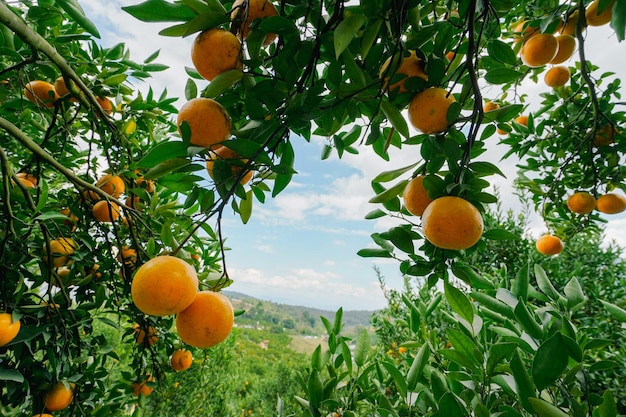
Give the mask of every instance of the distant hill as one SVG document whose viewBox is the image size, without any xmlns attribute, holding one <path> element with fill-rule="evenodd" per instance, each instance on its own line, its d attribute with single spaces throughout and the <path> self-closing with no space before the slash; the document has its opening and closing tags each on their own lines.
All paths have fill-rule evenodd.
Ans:
<svg viewBox="0 0 626 417">
<path fill-rule="evenodd" d="M 291 334 L 312 335 L 320 335 L 326 333 L 320 318 L 325 317 L 332 323 L 335 316 L 335 311 L 326 310 L 307 307 L 282 304 L 258 299 L 241 293 L 230 291 L 223 291 L 231 300 L 236 310 L 245 310 L 245 313 L 237 317 L 236 321 L 237 325 L 262 326 L 272 328 L 276 331 L 284 331 Z M 343 311 L 344 334 L 349 335 L 361 327 L 369 328 L 371 316 L 375 311 L 358 310 L 360 311 Z"/>
</svg>

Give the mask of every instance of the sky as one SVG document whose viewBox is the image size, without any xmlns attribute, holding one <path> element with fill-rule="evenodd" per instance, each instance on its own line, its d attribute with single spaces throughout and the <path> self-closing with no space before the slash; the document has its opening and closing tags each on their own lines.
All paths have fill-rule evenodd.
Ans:
<svg viewBox="0 0 626 417">
<path fill-rule="evenodd" d="M 393 223 L 390 219 L 365 220 L 363 216 L 377 207 L 367 202 L 374 195 L 369 182 L 380 172 L 416 163 L 416 149 L 408 147 L 400 151 L 392 149 L 390 162 L 384 161 L 369 148 L 361 147 L 358 155 L 346 155 L 340 160 L 335 156 L 322 161 L 320 157 L 324 138 L 316 138 L 309 142 L 297 137 L 292 140 L 296 153 L 295 168 L 297 172 L 288 188 L 274 199 L 269 198 L 263 206 L 255 201 L 251 219 L 245 226 L 236 216 L 226 217 L 224 232 L 229 250 L 226 254 L 228 272 L 234 283 L 229 289 L 274 302 L 335 310 L 341 306 L 345 310 L 369 310 L 383 308 L 386 304 L 374 267 L 378 268 L 389 288 L 401 289 L 403 281 L 396 261 L 361 258 L 356 254 L 359 249 L 373 246 L 370 233 L 386 231 Z M 109 47 L 124 41 L 131 52 L 131 59 L 141 61 L 160 49 L 157 62 L 171 66 L 149 82 L 157 94 L 166 88 L 172 97 L 184 97 L 184 88 L 187 77 L 183 67 L 192 67 L 190 53 L 193 38 L 171 38 L 159 36 L 157 32 L 167 25 L 139 22 L 121 10 L 121 6 L 140 3 L 132 0 L 115 0 L 108 2 L 85 0 L 80 3 L 102 33 L 102 46 Z M 626 79 L 626 42 L 618 43 L 608 28 L 589 28 L 587 58 L 604 70 L 615 72 L 619 78 Z M 495 138 L 487 157 L 504 171 L 508 178 L 493 177 L 489 178 L 503 196 L 512 195 L 511 183 L 515 176 L 515 162 L 499 160 L 505 150 L 498 146 Z M 626 247 L 626 214 L 611 217 L 606 230 L 606 238 Z M 541 81 L 523 86 L 530 96 L 536 96 L 547 88 Z M 536 217 L 531 224 L 531 234 L 537 236 L 545 230 L 540 220 Z M 521 205 L 515 198 L 504 198 L 502 208 L 517 210 Z M 137 89 L 146 90 L 147 84 L 137 84 Z M 485 90 L 487 96 L 496 92 Z M 608 41 L 613 48 L 605 47 Z"/>
</svg>

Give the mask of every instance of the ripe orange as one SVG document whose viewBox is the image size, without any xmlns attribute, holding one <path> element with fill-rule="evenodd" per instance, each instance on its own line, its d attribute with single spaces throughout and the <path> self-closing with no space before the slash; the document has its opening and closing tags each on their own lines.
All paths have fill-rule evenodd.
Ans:
<svg viewBox="0 0 626 417">
<path fill-rule="evenodd" d="M 594 137 L 594 146 L 607 146 L 613 143 L 615 134 L 620 133 L 613 125 L 607 124 L 597 129 L 596 133 Z"/>
<path fill-rule="evenodd" d="M 16 177 L 20 179 L 23 180 L 30 182 L 33 186 L 33 188 L 37 186 L 38 182 L 38 181 L 37 177 L 29 173 L 21 172 L 16 174 Z M 29 188 L 31 188 L 27 185 L 24 185 Z M 22 181 L 21 182 L 24 184 L 24 182 Z"/>
<path fill-rule="evenodd" d="M 139 326 L 136 322 L 133 326 L 135 338 L 136 343 L 140 345 L 146 343 L 151 346 L 155 344 L 158 340 L 158 332 L 154 327 L 149 325 L 145 330 Z"/>
<path fill-rule="evenodd" d="M 444 89 L 439 87 L 431 87 L 416 94 L 412 99 L 409 105 L 408 112 L 410 123 L 417 129 L 424 133 L 429 134 L 438 133 L 446 130 L 449 125 L 447 118 L 447 113 L 451 104 L 455 102 L 455 98 Z"/>
<path fill-rule="evenodd" d="M 230 117 L 221 104 L 214 100 L 206 98 L 194 98 L 183 105 L 178 113 L 177 124 L 180 133 L 180 128 L 183 122 L 187 122 L 189 126 L 191 133 L 190 143 L 193 145 L 211 148 L 229 138 L 232 125 Z"/>
<path fill-rule="evenodd" d="M 200 291 L 189 307 L 179 313 L 176 318 L 176 327 L 180 337 L 187 344 L 195 347 L 206 348 L 214 346 L 225 340 L 231 332 L 234 322 L 234 312 L 231 304 L 227 297 L 220 293 L 209 291 Z"/>
<path fill-rule="evenodd" d="M 557 49 L 557 53 L 553 59 L 548 63 L 554 65 L 563 63 L 572 57 L 576 47 L 576 39 L 570 35 L 563 34 L 556 36 L 558 46 Z"/>
<path fill-rule="evenodd" d="M 41 413 L 43 414 L 36 414 L 32 416 L 34 417 L 55 417 L 50 414 L 46 413 Z"/>
<path fill-rule="evenodd" d="M 578 10 L 575 10 L 572 14 L 567 17 L 565 23 L 560 25 L 561 26 L 557 29 L 557 33 L 564 35 L 570 35 L 576 37 L 577 23 L 579 16 Z M 585 29 L 583 26 L 582 30 L 584 31 Z"/>
<path fill-rule="evenodd" d="M 64 79 L 62 75 L 56 79 L 54 83 L 54 87 L 59 97 L 64 97 L 70 93 L 69 89 L 68 89 Z M 71 97 L 68 101 L 74 102 L 78 102 L 78 99 L 75 97 Z"/>
<path fill-rule="evenodd" d="M 443 249 L 460 250 L 469 248 L 478 242 L 483 232 L 483 220 L 481 215 L 477 208 L 467 201 L 462 198 L 454 196 L 445 196 L 436 199 L 427 206 L 422 216 L 422 227 L 424 235 L 429 242 L 438 247 Z"/>
<path fill-rule="evenodd" d="M 131 293 L 133 301 L 139 310 L 147 314 L 158 316 L 162 316 L 179 313 L 190 305 L 196 296 L 198 289 L 198 279 L 195 269 L 189 264 L 181 259 L 172 256 L 164 255 L 155 257 L 141 266 L 136 272 L 131 285 Z"/>
<path fill-rule="evenodd" d="M 544 235 L 537 239 L 536 244 L 536 248 L 540 254 L 551 256 L 558 254 L 562 251 L 564 246 L 562 240 L 556 236 L 552 235 Z"/>
<path fill-rule="evenodd" d="M 494 102 L 489 101 L 484 104 L 483 109 L 484 112 L 487 112 L 499 109 L 500 107 L 500 105 Z"/>
<path fill-rule="evenodd" d="M 58 411 L 62 410 L 66 408 L 72 403 L 73 399 L 73 392 L 75 385 L 71 383 L 63 382 L 58 382 L 51 390 L 47 392 L 44 402 L 45 408 L 50 411 Z"/>
<path fill-rule="evenodd" d="M 514 39 L 517 41 L 524 41 L 534 35 L 539 33 L 539 28 L 527 25 L 528 21 L 524 20 L 519 22 L 514 26 L 512 30 Z"/>
<path fill-rule="evenodd" d="M 172 355 L 170 361 L 172 368 L 176 371 L 182 371 L 188 369 L 191 365 L 193 361 L 193 357 L 192 353 L 188 350 L 184 349 L 177 349 Z"/>
<path fill-rule="evenodd" d="M 35 80 L 25 84 L 24 95 L 28 100 L 38 105 L 42 105 L 48 108 L 52 108 L 55 102 L 59 97 L 53 85 L 48 82 L 40 80 Z"/>
<path fill-rule="evenodd" d="M 609 4 L 600 14 L 598 8 L 600 0 L 595 0 L 586 8 L 585 13 L 586 22 L 588 26 L 602 26 L 609 23 L 612 19 L 612 8 L 614 1 Z"/>
<path fill-rule="evenodd" d="M 96 97 L 96 100 L 106 114 L 112 114 L 113 110 L 113 104 L 109 98 L 105 97 Z"/>
<path fill-rule="evenodd" d="M 558 43 L 554 35 L 545 33 L 542 33 L 534 35 L 525 41 L 520 51 L 520 55 L 523 63 L 530 67 L 539 67 L 547 64 L 557 55 Z"/>
<path fill-rule="evenodd" d="M 554 66 L 547 71 L 544 76 L 544 80 L 547 86 L 552 87 L 560 87 L 565 85 L 569 81 L 571 74 L 569 68 L 565 66 Z"/>
<path fill-rule="evenodd" d="M 130 195 L 126 198 L 125 203 L 125 205 L 139 211 L 143 211 L 145 209 L 145 205 L 144 203 L 139 196 L 134 196 Z"/>
<path fill-rule="evenodd" d="M 247 9 L 243 9 L 244 0 L 235 0 L 232 6 L 231 19 L 236 30 L 235 32 L 240 35 L 243 39 L 246 39 L 249 33 L 251 23 L 258 19 L 262 19 L 273 16 L 277 16 L 278 12 L 273 3 L 268 0 L 250 0 L 246 2 L 248 6 Z M 262 45 L 269 45 L 276 39 L 277 35 L 272 33 L 266 35 Z"/>
<path fill-rule="evenodd" d="M 145 189 L 148 193 L 152 193 L 154 191 L 155 187 L 154 181 L 144 179 L 143 175 L 142 175 L 137 171 L 134 172 L 137 174 L 137 178 L 135 179 L 135 183 L 137 187 Z"/>
<path fill-rule="evenodd" d="M 127 266 L 134 267 L 137 262 L 137 251 L 129 246 L 123 246 L 119 252 L 117 256 L 117 260 Z"/>
<path fill-rule="evenodd" d="M 150 383 L 154 381 L 154 379 L 152 375 L 150 375 L 146 380 L 139 382 L 135 382 L 132 384 L 133 388 L 133 391 L 134 395 L 138 397 L 138 396 L 142 395 L 147 396 L 151 394 L 153 391 L 155 389 L 147 384 Z"/>
<path fill-rule="evenodd" d="M 24 188 L 31 189 L 36 188 L 36 184 L 35 184 L 31 181 L 30 181 L 23 176 L 19 173 L 15 175 L 20 185 L 21 184 Z M 12 185 L 16 185 L 12 180 Z"/>
<path fill-rule="evenodd" d="M 68 207 L 61 209 L 60 213 L 67 217 L 67 219 L 62 220 L 62 224 L 68 227 L 73 231 L 76 229 L 76 224 L 78 223 L 79 219 L 77 216 L 72 213 Z"/>
<path fill-rule="evenodd" d="M 596 205 L 596 209 L 600 212 L 607 214 L 617 214 L 622 212 L 626 210 L 626 197 L 620 194 L 611 193 L 607 193 L 597 198 Z"/>
<path fill-rule="evenodd" d="M 70 260 L 69 258 L 79 246 L 76 243 L 73 239 L 64 237 L 57 239 L 49 241 L 50 252 L 52 256 L 52 264 L 49 266 L 57 268 L 68 264 Z M 48 263 L 48 255 L 46 246 L 44 243 L 42 258 L 44 262 Z"/>
<path fill-rule="evenodd" d="M 405 84 L 406 80 L 411 77 L 419 77 L 427 82 L 428 78 L 424 71 L 425 64 L 423 60 L 416 55 L 415 51 L 410 51 L 409 56 L 403 57 L 399 66 L 395 68 L 388 68 L 392 61 L 393 57 L 389 57 L 383 64 L 380 70 L 379 77 L 384 80 L 383 89 L 387 90 L 391 92 L 397 90 L 397 93 L 402 93 L 407 91 Z M 387 84 L 392 77 L 400 78 L 400 76 L 404 76 L 400 80 L 390 85 Z"/>
<path fill-rule="evenodd" d="M 59 288 L 66 287 L 72 285 L 72 281 L 70 278 L 71 273 L 71 269 L 65 266 L 54 269 L 57 276 L 53 276 L 52 284 Z"/>
<path fill-rule="evenodd" d="M 235 35 L 228 31 L 218 28 L 214 28 L 201 32 L 195 39 L 192 49 L 191 56 L 194 67 L 201 76 L 207 80 L 211 80 L 221 73 L 233 69 L 242 69 L 242 50 L 240 41 Z"/>
<path fill-rule="evenodd" d="M 412 214 L 416 216 L 421 216 L 426 208 L 433 200 L 429 197 L 427 192 L 423 185 L 424 175 L 419 175 L 412 179 L 405 187 L 403 195 L 404 203 L 407 210 Z"/>
<path fill-rule="evenodd" d="M 119 198 L 123 194 L 125 190 L 125 185 L 123 180 L 120 176 L 109 174 L 107 174 L 102 177 L 96 182 L 96 186 L 108 194 L 115 198 Z"/>
<path fill-rule="evenodd" d="M 214 178 L 213 171 L 214 165 L 216 160 L 226 160 L 231 165 L 232 179 L 237 178 L 245 165 L 249 160 L 241 158 L 241 156 L 233 150 L 225 146 L 222 146 L 209 153 L 209 157 L 206 163 L 207 171 L 211 178 Z M 245 174 L 241 177 L 240 184 L 245 185 L 252 177 L 254 172 L 247 170 Z"/>
<path fill-rule="evenodd" d="M 103 200 L 98 202 L 93 206 L 92 210 L 92 214 L 95 220 L 102 222 L 111 222 L 115 221 L 119 218 L 120 214 L 120 208 L 118 204 L 114 202 L 110 202 Z"/>
<path fill-rule="evenodd" d="M 576 192 L 569 197 L 567 201 L 567 206 L 569 210 L 575 213 L 582 214 L 586 214 L 590 213 L 595 209 L 596 205 L 596 201 L 595 197 L 591 194 L 587 192 Z"/>
<path fill-rule="evenodd" d="M 528 119 L 529 119 L 528 115 L 520 115 L 514 119 L 514 123 L 515 122 L 524 126 L 527 126 L 528 124 Z"/>
<path fill-rule="evenodd" d="M 11 342 L 17 335 L 21 327 L 21 321 L 13 321 L 12 314 L 8 313 L 0 313 L 0 347 L 5 345 Z"/>
</svg>

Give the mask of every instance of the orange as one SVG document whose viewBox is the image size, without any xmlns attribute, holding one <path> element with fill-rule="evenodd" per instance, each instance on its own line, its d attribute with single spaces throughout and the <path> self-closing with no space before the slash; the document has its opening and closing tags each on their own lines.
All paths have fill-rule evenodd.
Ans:
<svg viewBox="0 0 626 417">
<path fill-rule="evenodd" d="M 63 219 L 62 224 L 68 227 L 73 231 L 76 229 L 76 224 L 78 223 L 79 219 L 77 216 L 72 213 L 71 212 L 69 208 L 64 208 L 59 212 L 68 218 L 64 220 Z"/>
<path fill-rule="evenodd" d="M 244 0 L 235 0 L 232 6 L 231 19 L 236 30 L 235 32 L 239 34 L 243 39 L 246 39 L 249 33 L 251 23 L 258 19 L 262 19 L 273 16 L 277 16 L 278 12 L 273 3 L 267 0 L 251 0 L 247 1 L 247 9 L 244 9 Z M 276 39 L 277 35 L 269 32 L 264 39 L 263 45 L 269 45 Z"/>
<path fill-rule="evenodd" d="M 243 159 L 238 153 L 226 146 L 222 146 L 214 150 L 209 153 L 209 158 L 206 164 L 207 171 L 211 178 L 214 178 L 213 171 L 214 164 L 216 160 L 223 160 L 228 162 L 231 166 L 232 178 L 234 179 L 238 177 L 243 169 L 243 167 L 248 161 L 247 159 Z M 247 169 L 245 173 L 241 178 L 240 182 L 243 186 L 252 178 L 253 172 Z"/>
<path fill-rule="evenodd" d="M 547 86 L 552 87 L 560 87 L 565 85 L 569 81 L 571 74 L 569 68 L 565 66 L 556 66 L 551 68 L 546 72 L 544 76 L 544 80 Z"/>
<path fill-rule="evenodd" d="M 379 77 L 384 80 L 383 89 L 387 90 L 391 92 L 397 90 L 397 93 L 402 93 L 407 91 L 405 83 L 408 78 L 414 77 L 418 77 L 426 81 L 428 80 L 428 76 L 424 73 L 424 61 L 416 55 L 415 51 L 410 51 L 409 55 L 402 58 L 400 65 L 393 68 L 389 68 L 392 61 L 393 57 L 388 57 L 381 67 Z M 388 86 L 389 79 L 393 77 L 400 80 Z"/>
<path fill-rule="evenodd" d="M 145 209 L 145 205 L 144 203 L 139 196 L 133 196 L 129 195 L 126 199 L 125 201 L 125 205 L 139 211 L 143 211 Z"/>
<path fill-rule="evenodd" d="M 107 174 L 102 177 L 96 182 L 96 186 L 108 194 L 115 198 L 119 198 L 123 194 L 125 190 L 125 185 L 123 180 L 120 176 L 109 174 Z"/>
<path fill-rule="evenodd" d="M 596 209 L 600 212 L 607 214 L 617 214 L 622 212 L 626 210 L 626 197 L 620 194 L 608 193 L 597 198 L 596 205 Z"/>
<path fill-rule="evenodd" d="M 193 357 L 192 353 L 188 350 L 184 349 L 177 349 L 172 355 L 170 361 L 172 368 L 176 371 L 182 371 L 188 369 L 191 365 L 193 361 Z"/>
<path fill-rule="evenodd" d="M 576 9 L 571 15 L 567 17 L 565 23 L 561 25 L 557 32 L 563 35 L 570 35 L 575 37 L 576 35 L 579 13 Z M 584 31 L 585 29 L 583 26 L 582 30 Z"/>
<path fill-rule="evenodd" d="M 154 327 L 149 325 L 145 330 L 141 328 L 139 324 L 135 323 L 133 326 L 135 338 L 136 343 L 140 345 L 146 343 L 151 346 L 155 344 L 158 340 L 158 332 Z"/>
<path fill-rule="evenodd" d="M 69 256 L 71 256 L 78 247 L 78 246 L 73 239 L 64 237 L 57 239 L 49 241 L 50 252 L 52 256 L 52 267 L 59 267 L 64 266 L 70 262 Z M 46 246 L 44 243 L 43 250 L 43 254 L 42 258 L 44 262 L 48 263 L 48 255 Z"/>
<path fill-rule="evenodd" d="M 598 8 L 600 0 L 594 0 L 586 9 L 585 14 L 586 22 L 588 26 L 602 26 L 608 23 L 612 20 L 612 8 L 614 1 L 609 4 L 601 13 L 597 13 L 599 12 Z"/>
<path fill-rule="evenodd" d="M 591 194 L 587 192 L 576 192 L 569 197 L 567 201 L 567 206 L 569 210 L 575 213 L 582 214 L 586 214 L 590 213 L 595 209 L 596 205 L 596 201 L 595 197 Z"/>
<path fill-rule="evenodd" d="M 52 284 L 57 287 L 61 288 L 62 287 L 66 287 L 72 284 L 72 280 L 70 280 L 70 276 L 71 272 L 70 268 L 65 266 L 54 269 L 57 276 L 53 276 Z"/>
<path fill-rule="evenodd" d="M 576 47 L 576 39 L 570 35 L 563 34 L 556 36 L 558 46 L 557 49 L 557 53 L 553 59 L 548 63 L 554 65 L 563 63 L 572 57 Z"/>
<path fill-rule="evenodd" d="M 54 87 L 59 97 L 64 97 L 69 94 L 70 94 L 70 92 L 62 75 L 56 79 L 54 83 Z M 78 99 L 75 97 L 71 97 L 68 101 L 74 102 L 78 102 Z"/>
<path fill-rule="evenodd" d="M 42 105 L 48 108 L 52 108 L 55 102 L 59 97 L 53 85 L 48 82 L 40 80 L 35 80 L 25 84 L 24 94 L 28 100 L 38 105 Z"/>
<path fill-rule="evenodd" d="M 70 383 L 64 382 L 58 382 L 51 390 L 47 392 L 44 402 L 45 408 L 50 411 L 58 411 L 62 410 L 66 408 L 72 403 L 73 399 L 73 392 L 75 385 Z"/>
<path fill-rule="evenodd" d="M 242 50 L 240 41 L 235 35 L 228 31 L 218 28 L 214 28 L 202 32 L 197 36 L 192 47 L 191 57 L 194 67 L 201 76 L 207 80 L 211 80 L 221 73 L 233 69 L 242 69 Z"/>
<path fill-rule="evenodd" d="M 539 33 L 541 34 L 534 35 L 527 39 L 520 50 L 520 55 L 523 63 L 530 67 L 539 67 L 547 64 L 557 55 L 558 41 L 554 35 L 545 33 Z"/>
<path fill-rule="evenodd" d="M 32 417 L 53 417 L 55 416 L 51 416 L 53 415 L 46 413 L 42 413 L 44 414 L 36 414 Z"/>
<path fill-rule="evenodd" d="M 85 273 L 87 277 L 91 276 L 93 280 L 94 279 L 97 279 L 102 277 L 102 273 L 98 272 L 100 268 L 100 264 L 94 264 L 93 266 L 89 267 L 90 266 L 85 267 Z"/>
<path fill-rule="evenodd" d="M 14 322 L 11 313 L 0 313 L 0 347 L 5 345 L 9 343 L 16 337 L 19 332 L 22 323 L 18 320 Z"/>
<path fill-rule="evenodd" d="M 180 128 L 183 122 L 187 122 L 191 132 L 190 143 L 193 145 L 210 148 L 222 142 L 230 137 L 232 124 L 230 117 L 221 104 L 214 100 L 207 98 L 194 98 L 183 105 L 178 113 L 177 124 L 180 133 Z"/>
<path fill-rule="evenodd" d="M 137 187 L 139 187 L 145 189 L 148 193 L 152 193 L 154 191 L 155 187 L 154 181 L 144 179 L 143 175 L 142 175 L 137 171 L 135 171 L 137 178 L 134 180 Z"/>
<path fill-rule="evenodd" d="M 564 245 L 560 238 L 552 235 L 542 235 L 536 242 L 536 248 L 540 254 L 549 256 L 559 254 L 563 249 Z"/>
<path fill-rule="evenodd" d="M 18 178 L 27 181 L 31 183 L 32 183 L 33 187 L 37 187 L 38 181 L 37 177 L 29 173 L 21 172 L 20 172 L 16 174 L 17 179 Z M 24 184 L 24 182 L 22 181 L 21 182 Z M 28 185 L 25 186 L 29 187 Z"/>
<path fill-rule="evenodd" d="M 527 126 L 529 117 L 526 115 L 520 115 L 514 119 L 514 123 L 515 122 L 524 126 Z"/>
<path fill-rule="evenodd" d="M 200 291 L 189 307 L 179 313 L 176 318 L 176 327 L 179 335 L 182 340 L 189 345 L 200 348 L 206 348 L 214 346 L 225 340 L 231 332 L 234 322 L 234 312 L 231 304 L 227 297 L 220 293 L 211 291 Z"/>
<path fill-rule="evenodd" d="M 154 379 L 152 375 L 150 375 L 146 380 L 139 382 L 135 382 L 132 384 L 133 388 L 133 391 L 134 395 L 138 397 L 138 396 L 142 395 L 147 396 L 151 394 L 153 391 L 155 389 L 147 384 L 150 383 L 154 381 Z"/>
<path fill-rule="evenodd" d="M 123 264 L 127 266 L 134 267 L 137 262 L 137 251 L 129 246 L 123 246 L 117 256 L 118 261 Z"/>
<path fill-rule="evenodd" d="M 536 34 L 540 31 L 538 27 L 534 27 L 526 24 L 529 22 L 527 20 L 523 20 L 518 23 L 514 26 L 512 30 L 514 39 L 517 41 L 521 40 L 525 40 Z"/>
<path fill-rule="evenodd" d="M 423 185 L 424 175 L 419 175 L 412 179 L 405 187 L 403 195 L 404 203 L 407 210 L 412 214 L 416 216 L 421 216 L 426 208 L 433 200 L 429 197 L 427 192 Z"/>
<path fill-rule="evenodd" d="M 113 110 L 113 105 L 110 99 L 106 97 L 96 97 L 96 100 L 106 114 L 112 114 Z"/>
<path fill-rule="evenodd" d="M 500 107 L 500 105 L 494 102 L 489 101 L 484 104 L 483 109 L 484 112 L 487 112 L 499 109 Z"/>
<path fill-rule="evenodd" d="M 465 199 L 454 196 L 445 196 L 436 199 L 427 206 L 422 216 L 422 228 L 425 238 L 435 246 L 443 249 L 458 250 L 466 249 L 477 243 L 481 236 L 483 231 L 483 219 L 478 209 Z"/>
<path fill-rule="evenodd" d="M 607 146 L 613 143 L 615 134 L 620 133 L 616 128 L 609 124 L 607 124 L 597 129 L 596 133 L 594 137 L 594 146 Z"/>
<path fill-rule="evenodd" d="M 430 87 L 415 95 L 410 102 L 408 112 L 409 120 L 414 127 L 424 133 L 429 134 L 438 133 L 446 130 L 449 125 L 447 117 L 448 110 L 451 104 L 455 102 L 455 98 L 444 89 L 439 87 Z"/>
<path fill-rule="evenodd" d="M 190 305 L 196 296 L 198 288 L 198 280 L 196 272 L 192 266 L 181 259 L 167 255 L 162 255 L 154 258 L 142 265 L 136 272 L 131 285 L 131 293 L 133 301 L 139 310 L 147 314 L 158 316 L 162 316 L 179 313 Z"/>
<path fill-rule="evenodd" d="M 94 219 L 100 222 L 111 222 L 115 221 L 119 218 L 120 214 L 120 208 L 118 204 L 114 202 L 110 202 L 102 200 L 96 203 L 92 208 L 92 212 Z"/>
<path fill-rule="evenodd" d="M 24 188 L 31 189 L 36 188 L 36 184 L 29 180 L 23 175 L 19 175 L 24 173 L 19 173 L 15 175 L 18 181 Z M 12 181 L 11 181 L 14 186 L 16 184 Z"/>
</svg>

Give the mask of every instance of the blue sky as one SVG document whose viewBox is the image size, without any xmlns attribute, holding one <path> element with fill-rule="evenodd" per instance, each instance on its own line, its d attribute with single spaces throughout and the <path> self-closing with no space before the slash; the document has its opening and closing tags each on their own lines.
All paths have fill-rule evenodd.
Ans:
<svg viewBox="0 0 626 417">
<path fill-rule="evenodd" d="M 402 281 L 396 262 L 359 258 L 355 252 L 371 244 L 370 233 L 386 231 L 394 223 L 386 218 L 368 222 L 362 217 L 374 207 L 366 202 L 372 197 L 370 181 L 380 172 L 414 163 L 418 153 L 409 148 L 391 153 L 391 163 L 384 161 L 367 148 L 360 148 L 360 155 L 347 155 L 340 161 L 335 158 L 321 161 L 321 138 L 308 143 L 298 137 L 293 141 L 296 152 L 296 175 L 289 187 L 273 200 L 269 198 L 265 205 L 255 203 L 251 220 L 245 226 L 234 216 L 227 217 L 224 231 L 230 251 L 226 253 L 229 273 L 236 283 L 229 288 L 262 299 L 334 310 L 342 305 L 346 310 L 380 308 L 386 304 L 372 266 L 377 263 L 388 285 L 400 289 Z M 112 46 L 119 42 L 125 42 L 133 60 L 141 61 L 157 50 L 161 51 L 157 62 L 169 65 L 170 69 L 157 74 L 149 83 L 158 94 L 166 87 L 170 96 L 184 97 L 184 86 L 187 78 L 183 67 L 192 67 L 190 53 L 193 38 L 172 38 L 159 36 L 157 32 L 167 25 L 139 22 L 121 10 L 124 5 L 137 4 L 141 0 L 114 0 L 110 2 L 95 0 L 80 0 L 86 12 L 101 30 L 103 46 Z M 613 71 L 626 80 L 626 42 L 619 44 L 608 28 L 591 28 L 588 32 L 587 58 L 604 69 Z M 488 153 L 489 160 L 499 165 L 508 178 L 493 177 L 489 179 L 498 188 L 503 196 L 512 195 L 511 183 L 516 171 L 514 161 L 498 162 L 504 151 L 496 146 L 494 137 L 494 146 Z M 612 216 L 607 226 L 606 237 L 626 246 L 626 215 Z M 541 78 L 538 83 L 526 82 L 522 90 L 532 97 L 537 97 L 546 88 Z M 503 209 L 519 209 L 519 202 L 514 198 L 504 198 Z M 537 236 L 545 231 L 541 220 L 531 223 L 531 233 Z M 493 87 L 482 91 L 488 97 L 498 94 Z M 605 43 L 616 46 L 609 55 Z M 145 90 L 148 85 L 140 84 L 137 88 Z"/>
</svg>

